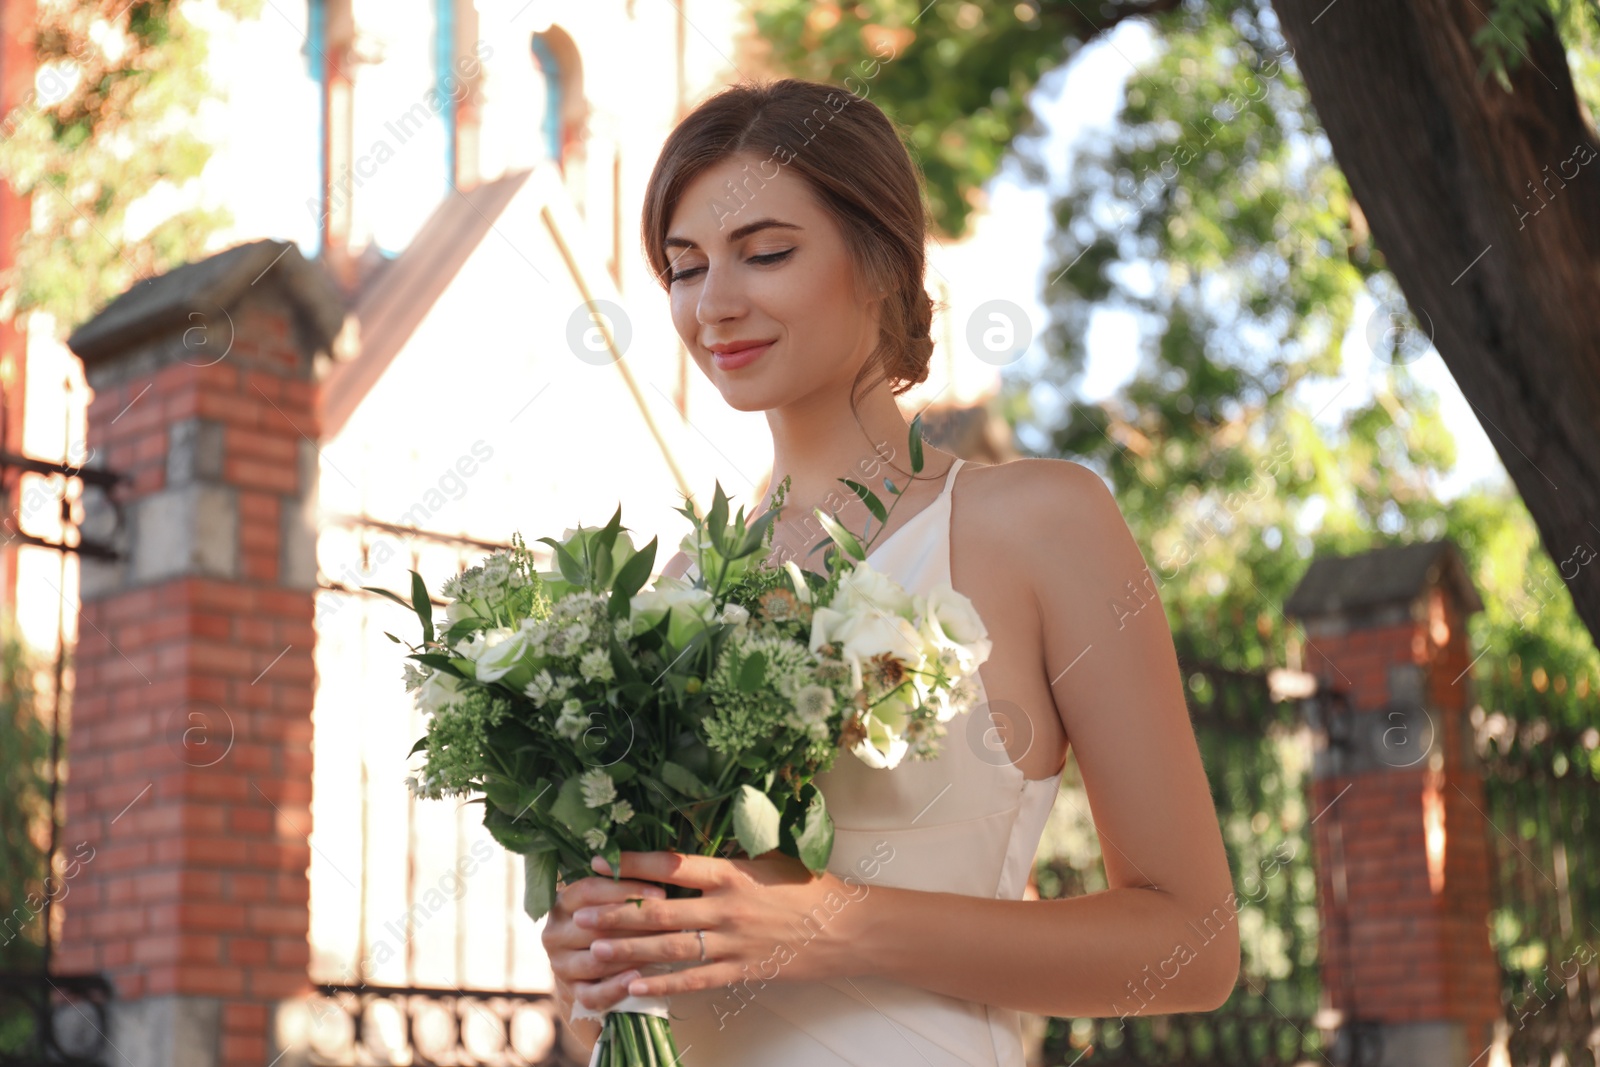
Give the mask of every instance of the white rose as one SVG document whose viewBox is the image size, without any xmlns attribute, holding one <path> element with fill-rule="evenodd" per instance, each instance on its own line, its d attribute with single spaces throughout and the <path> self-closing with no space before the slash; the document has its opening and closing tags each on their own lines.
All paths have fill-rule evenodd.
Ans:
<svg viewBox="0 0 1600 1067">
<path fill-rule="evenodd" d="M 433 716 L 446 707 L 457 702 L 465 684 L 462 679 L 448 671 L 432 671 L 416 691 L 414 698 L 416 705 L 425 715 Z"/>
<path fill-rule="evenodd" d="M 476 633 L 461 649 L 462 656 L 474 662 L 474 675 L 477 681 L 485 684 L 505 679 L 507 684 L 519 690 L 531 679 L 531 664 L 527 663 L 531 646 L 528 631 L 500 627 Z M 520 668 L 529 675 L 528 679 L 509 677 Z"/>
<path fill-rule="evenodd" d="M 709 592 L 681 579 L 663 575 L 657 579 L 653 588 L 634 595 L 630 600 L 631 632 L 636 635 L 654 627 L 670 612 L 671 620 L 668 627 L 668 641 L 673 647 L 682 648 L 694 634 L 713 621 L 714 600 Z"/>
<path fill-rule="evenodd" d="M 912 669 L 918 669 L 923 662 L 923 640 L 909 620 L 900 616 L 865 609 L 852 614 L 843 614 L 830 607 L 817 608 L 813 618 L 809 649 L 815 654 L 825 643 L 839 644 L 839 658 L 850 665 L 852 689 L 862 689 L 863 663 L 877 655 L 890 654 Z"/>
<path fill-rule="evenodd" d="M 742 624 L 750 618 L 750 613 L 741 605 L 734 603 L 728 603 L 717 617 L 717 621 L 737 625 Z"/>
<path fill-rule="evenodd" d="M 921 618 L 920 634 L 944 657 L 951 654 L 961 674 L 970 674 L 989 658 L 992 648 L 985 625 L 969 599 L 946 583 L 932 589 L 919 603 Z"/>
<path fill-rule="evenodd" d="M 887 575 L 872 568 L 864 562 L 858 562 L 841 576 L 835 597 L 828 606 L 840 612 L 851 613 L 863 609 L 898 615 L 909 615 L 913 607 L 913 599 L 903 586 Z"/>
</svg>

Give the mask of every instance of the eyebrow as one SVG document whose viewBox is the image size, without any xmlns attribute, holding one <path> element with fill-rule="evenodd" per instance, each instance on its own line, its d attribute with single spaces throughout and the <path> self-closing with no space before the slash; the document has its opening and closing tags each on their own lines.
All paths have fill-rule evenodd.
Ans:
<svg viewBox="0 0 1600 1067">
<path fill-rule="evenodd" d="M 727 238 L 728 243 L 734 243 L 751 234 L 769 228 L 784 228 L 798 231 L 804 229 L 798 225 L 770 218 L 763 218 L 737 228 L 728 233 Z M 664 248 L 678 247 L 689 248 L 697 247 L 694 242 L 682 237 L 669 236 L 664 239 Z"/>
</svg>

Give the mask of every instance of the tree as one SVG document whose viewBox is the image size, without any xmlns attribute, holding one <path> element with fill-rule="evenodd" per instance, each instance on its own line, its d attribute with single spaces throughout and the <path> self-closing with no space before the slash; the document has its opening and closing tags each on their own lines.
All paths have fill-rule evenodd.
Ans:
<svg viewBox="0 0 1600 1067">
<path fill-rule="evenodd" d="M 12 252 L 12 266 L 0 279 L 0 313 L 9 318 L 36 309 L 52 313 L 62 335 L 139 280 L 200 257 L 210 234 L 229 220 L 226 211 L 194 207 L 174 213 L 141 235 L 126 228 L 128 207 L 165 183 L 177 188 L 200 174 L 211 152 L 191 128 L 197 108 L 212 90 L 203 74 L 205 35 L 181 17 L 176 0 L 39 0 L 34 30 L 35 87 L 0 120 L 0 176 L 16 194 L 31 196 L 35 222 Z M 262 0 L 218 0 L 221 9 L 236 17 L 255 17 Z"/>
<path fill-rule="evenodd" d="M 1073 191 L 1057 210 L 1058 259 L 1045 295 L 1053 314 L 1046 341 L 1056 359 L 1044 378 L 1064 409 L 1050 445 L 1070 455 L 1105 458 L 1125 506 L 1154 516 L 1173 486 L 1188 485 L 1215 504 L 1261 463 L 1238 443 L 1292 442 L 1304 489 L 1327 506 L 1344 496 L 1357 510 L 1324 514 L 1323 531 L 1344 538 L 1434 535 L 1449 522 L 1427 487 L 1454 452 L 1427 399 L 1403 374 L 1431 338 L 1486 423 L 1554 558 L 1567 561 L 1578 543 L 1600 546 L 1584 515 L 1600 515 L 1596 452 L 1600 367 L 1581 315 L 1557 329 L 1560 305 L 1587 307 L 1575 279 L 1594 276 L 1583 242 L 1570 233 L 1539 235 L 1550 255 L 1537 271 L 1510 256 L 1479 282 L 1500 287 L 1459 304 L 1434 299 L 1471 261 L 1427 254 L 1432 235 L 1448 237 L 1446 252 L 1485 215 L 1498 189 L 1467 164 L 1491 170 L 1494 150 L 1437 152 L 1417 129 L 1454 130 L 1450 144 L 1495 145 L 1493 137 L 1536 126 L 1528 99 L 1554 110 L 1556 129 L 1587 127 L 1578 98 L 1597 99 L 1594 55 L 1574 55 L 1583 83 L 1575 88 L 1554 27 L 1574 41 L 1591 42 L 1595 16 L 1566 3 L 1553 22 L 1538 0 L 1498 0 L 1492 29 L 1441 0 L 1429 8 L 1454 12 L 1456 32 L 1411 12 L 1428 5 L 1393 4 L 1379 20 L 1366 0 L 1294 2 L 1295 48 L 1279 33 L 1277 12 L 1264 0 L 1197 3 L 883 4 L 851 6 L 759 0 L 751 5 L 776 67 L 799 76 L 831 79 L 879 103 L 903 125 L 927 175 L 934 218 L 948 236 L 962 233 L 972 203 L 1008 148 L 1042 178 L 1026 93 L 1096 35 L 1132 16 L 1147 16 L 1164 49 L 1132 79 L 1114 143 L 1080 162 Z M 1360 328 L 1396 367 L 1389 395 L 1346 421 L 1357 436 L 1332 445 L 1282 401 L 1301 378 L 1332 374 L 1344 333 Z M 1128 403 L 1091 410 L 1072 400 L 1067 385 L 1082 369 L 1082 336 L 1092 308 L 1111 304 L 1138 310 L 1150 326 L 1149 369 L 1123 392 Z M 1584 566 L 1567 586 L 1591 634 L 1600 633 L 1600 567 Z M 1561 425 L 1542 437 L 1532 432 L 1569 358 L 1586 367 L 1583 383 L 1562 396 Z M 1346 140 L 1368 161 L 1355 196 L 1335 158 Z M 1331 86 L 1344 119 L 1326 136 L 1318 122 L 1318 86 Z M 1394 96 L 1435 96 L 1453 93 L 1432 111 L 1407 98 L 1408 125 L 1391 126 Z M 1398 18 L 1411 29 L 1377 53 L 1372 26 Z M 1369 322 L 1353 323 L 1355 298 L 1365 286 L 1381 308 Z M 1357 455 L 1373 463 L 1342 488 L 1328 476 Z M 1532 65 L 1563 72 L 1531 99 Z M 1457 66 L 1424 65 L 1424 48 L 1451 49 Z M 1564 299 L 1553 303 L 1529 289 L 1521 270 Z M 1464 191 L 1439 178 L 1446 167 L 1462 167 Z M 1300 73 L 1305 61 L 1316 70 L 1309 95 Z M 1422 23 L 1445 39 L 1421 42 Z M 1391 240 L 1403 253 L 1398 263 L 1384 253 Z M 1321 30 L 1339 12 L 1339 33 Z M 1528 349 L 1539 336 L 1562 342 Z M 1280 489 L 1292 511 L 1297 493 Z"/>
</svg>

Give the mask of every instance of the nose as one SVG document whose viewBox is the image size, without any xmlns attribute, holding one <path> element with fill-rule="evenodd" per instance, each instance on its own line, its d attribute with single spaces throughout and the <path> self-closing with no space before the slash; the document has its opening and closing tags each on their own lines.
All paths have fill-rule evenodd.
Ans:
<svg viewBox="0 0 1600 1067">
<path fill-rule="evenodd" d="M 712 326 L 737 318 L 744 312 L 744 301 L 742 292 L 733 272 L 725 267 L 708 265 L 700 280 L 696 313 L 698 321 L 703 325 Z"/>
</svg>

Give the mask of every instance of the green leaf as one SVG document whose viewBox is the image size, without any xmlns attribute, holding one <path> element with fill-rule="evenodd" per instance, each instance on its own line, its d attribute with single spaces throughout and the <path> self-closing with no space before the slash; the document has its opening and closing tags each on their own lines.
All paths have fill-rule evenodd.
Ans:
<svg viewBox="0 0 1600 1067">
<path fill-rule="evenodd" d="M 581 562 L 576 559 L 564 545 L 550 536 L 536 539 L 539 542 L 548 544 L 551 548 L 559 570 L 564 580 L 574 585 L 583 586 L 587 584 L 588 576 Z"/>
<path fill-rule="evenodd" d="M 384 635 L 393 642 L 399 644 L 405 644 L 398 637 L 385 631 Z"/>
<path fill-rule="evenodd" d="M 424 749 L 428 740 L 426 734 L 414 744 L 408 753 L 408 758 L 411 756 Z"/>
<path fill-rule="evenodd" d="M 583 803 L 581 782 L 578 775 L 573 775 L 563 782 L 556 799 L 551 805 L 549 814 L 571 830 L 575 836 L 581 837 L 584 832 L 599 825 L 600 811 L 588 807 Z"/>
<path fill-rule="evenodd" d="M 412 581 L 412 606 L 422 623 L 425 644 L 433 641 L 432 607 L 431 600 L 422 577 L 417 571 L 411 569 Z"/>
<path fill-rule="evenodd" d="M 819 873 L 825 869 L 832 852 L 834 841 L 834 824 L 826 808 L 822 792 L 813 785 L 808 784 L 807 788 L 813 793 L 807 810 L 803 828 L 795 836 L 800 858 L 812 872 Z"/>
<path fill-rule="evenodd" d="M 880 524 L 886 522 L 887 512 L 884 506 L 877 496 L 867 487 L 851 479 L 841 479 L 863 502 Z"/>
<path fill-rule="evenodd" d="M 780 814 L 777 808 L 766 795 L 747 785 L 742 785 L 734 800 L 733 819 L 735 835 L 747 855 L 754 858 L 777 847 L 780 837 Z"/>
<path fill-rule="evenodd" d="M 657 551 L 658 537 L 653 539 L 627 560 L 619 572 L 613 587 L 609 608 L 610 618 L 628 617 L 631 598 L 639 593 L 651 576 Z"/>
<path fill-rule="evenodd" d="M 414 605 L 393 592 L 388 590 L 375 587 L 368 587 L 364 586 L 360 589 L 383 596 L 410 610 L 415 610 Z"/>
<path fill-rule="evenodd" d="M 557 872 L 557 851 L 553 850 L 527 853 L 524 857 L 525 890 L 523 903 L 525 912 L 536 922 L 542 919 L 552 910 L 556 894 Z"/>
<path fill-rule="evenodd" d="M 707 534 L 718 554 L 725 558 L 729 556 L 724 537 L 727 525 L 729 506 L 729 501 L 718 481 L 714 485 L 713 505 L 707 516 Z"/>
<path fill-rule="evenodd" d="M 619 683 L 624 684 L 641 682 L 642 678 L 632 657 L 614 632 L 608 632 L 607 638 L 610 661 Z"/>
<path fill-rule="evenodd" d="M 830 537 L 844 551 L 857 560 L 865 560 L 865 553 L 858 538 L 831 516 L 823 513 L 818 509 L 816 513 L 819 520 Z"/>
<path fill-rule="evenodd" d="M 556 843 L 545 833 L 525 820 L 518 820 L 492 804 L 486 804 L 483 824 L 498 843 L 510 852 L 526 855 L 533 852 L 553 851 Z"/>
<path fill-rule="evenodd" d="M 910 425 L 908 444 L 912 474 L 919 473 L 923 468 L 923 442 L 921 428 L 921 413 L 919 412 L 913 419 Z"/>
<path fill-rule="evenodd" d="M 711 796 L 714 791 L 689 769 L 677 763 L 665 761 L 660 768 L 660 777 L 667 785 L 688 796 L 699 799 Z"/>
<path fill-rule="evenodd" d="M 737 684 L 740 691 L 745 692 L 754 692 L 762 685 L 765 675 L 765 654 L 759 651 L 755 651 L 745 659 L 741 666 Z"/>
</svg>

